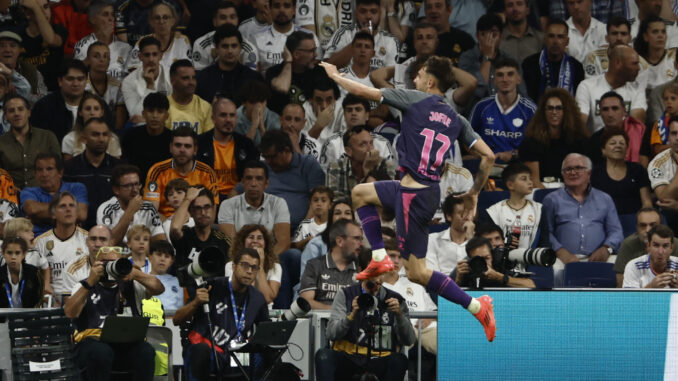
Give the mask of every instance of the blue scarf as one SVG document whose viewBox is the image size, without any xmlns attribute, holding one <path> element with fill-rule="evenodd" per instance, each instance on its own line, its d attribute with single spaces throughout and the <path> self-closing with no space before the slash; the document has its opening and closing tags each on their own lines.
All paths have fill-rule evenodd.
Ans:
<svg viewBox="0 0 678 381">
<path fill-rule="evenodd" d="M 567 90 L 570 94 L 575 95 L 575 90 L 573 80 L 573 67 L 572 58 L 567 54 L 565 54 L 562 59 L 558 76 L 557 87 Z M 540 89 L 539 95 L 544 93 L 545 89 L 552 86 L 552 79 L 551 66 L 547 60 L 546 50 L 545 48 L 540 52 L 539 62 L 541 74 Z"/>
<path fill-rule="evenodd" d="M 658 119 L 657 124 L 657 130 L 660 136 L 663 145 L 664 144 L 668 144 L 668 124 L 670 117 L 666 112 Z"/>
</svg>

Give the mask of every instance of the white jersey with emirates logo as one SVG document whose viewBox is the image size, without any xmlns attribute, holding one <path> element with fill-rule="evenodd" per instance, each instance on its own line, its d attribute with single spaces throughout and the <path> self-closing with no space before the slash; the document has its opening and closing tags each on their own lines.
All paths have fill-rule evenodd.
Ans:
<svg viewBox="0 0 678 381">
<path fill-rule="evenodd" d="M 263 72 L 269 68 L 282 62 L 283 58 L 282 56 L 287 37 L 296 31 L 303 31 L 312 34 L 318 51 L 318 56 L 321 56 L 322 53 L 319 47 L 320 46 L 316 36 L 312 32 L 307 29 L 294 25 L 287 33 L 281 33 L 275 30 L 273 26 L 270 26 L 262 32 L 255 35 L 252 40 L 256 49 L 259 62 L 259 71 Z"/>
<path fill-rule="evenodd" d="M 374 46 L 375 54 L 371 61 L 370 65 L 372 70 L 388 66 L 393 66 L 397 63 L 400 47 L 400 42 L 393 34 L 386 32 L 380 30 L 374 37 Z M 352 43 L 354 36 L 360 29 L 356 26 L 342 26 L 333 35 L 329 45 L 324 54 L 323 58 L 328 59 L 334 54 L 340 51 L 346 46 Z"/>
<path fill-rule="evenodd" d="M 212 55 L 212 51 L 215 47 L 214 38 L 215 31 L 211 31 L 197 39 L 193 44 L 192 61 L 196 70 L 202 70 L 214 62 L 216 58 Z M 256 51 L 252 43 L 243 38 L 241 46 L 240 61 L 241 64 L 253 70 L 257 70 L 257 63 L 258 61 Z"/>
<path fill-rule="evenodd" d="M 52 286 L 56 294 L 59 295 L 71 292 L 64 287 L 62 274 L 67 264 L 79 257 L 88 255 L 88 250 L 86 244 L 88 232 L 78 226 L 72 235 L 63 239 L 57 237 L 54 233 L 53 228 L 39 236 L 35 239 L 35 248 L 42 256 L 46 258 L 51 270 Z"/>
<path fill-rule="evenodd" d="M 108 45 L 110 52 L 110 61 L 107 74 L 116 79 L 121 81 L 126 76 L 125 63 L 133 48 L 127 43 L 118 39 L 117 37 L 113 36 L 113 41 Z M 98 41 L 94 33 L 91 33 L 77 42 L 74 48 L 74 58 L 79 60 L 84 61 L 87 56 L 87 52 L 91 44 Z"/>
<path fill-rule="evenodd" d="M 518 247 L 527 249 L 531 247 L 536 236 L 537 230 L 539 226 L 541 214 L 542 204 L 534 201 L 528 200 L 523 208 L 518 210 L 511 208 L 508 204 L 507 200 L 503 200 L 487 208 L 487 213 L 496 225 L 502 228 L 505 237 L 509 237 L 511 233 L 512 227 L 516 221 L 517 217 L 520 216 L 521 233 Z"/>
<path fill-rule="evenodd" d="M 162 225 L 158 212 L 151 202 L 143 201 L 141 208 L 134 214 L 133 220 L 129 225 L 128 229 L 135 225 L 144 225 L 150 229 L 152 237 L 158 235 L 164 235 L 164 231 Z M 116 196 L 113 197 L 101 204 L 97 210 L 96 223 L 102 225 L 108 226 L 111 230 L 117 225 L 125 211 L 122 208 Z M 126 243 L 126 236 L 122 241 Z"/>
<path fill-rule="evenodd" d="M 176 31 L 174 38 L 168 47 L 163 53 L 160 63 L 168 74 L 170 71 L 170 66 L 176 61 L 180 59 L 190 59 L 192 55 L 192 48 L 188 37 Z M 130 54 L 126 64 L 127 72 L 142 67 L 141 62 L 138 57 L 139 51 L 139 43 L 137 42 Z"/>
<path fill-rule="evenodd" d="M 243 39 L 246 40 L 253 41 L 255 35 L 264 31 L 270 26 L 270 24 L 264 23 L 260 23 L 254 16 L 243 21 L 238 27 Z"/>
</svg>

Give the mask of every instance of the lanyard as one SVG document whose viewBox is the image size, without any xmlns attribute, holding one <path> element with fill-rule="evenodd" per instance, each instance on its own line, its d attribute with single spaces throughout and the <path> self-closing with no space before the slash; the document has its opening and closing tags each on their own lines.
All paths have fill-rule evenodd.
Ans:
<svg viewBox="0 0 678 381">
<path fill-rule="evenodd" d="M 229 288 L 232 307 L 236 328 L 237 333 L 236 340 L 243 340 L 242 332 L 244 328 L 245 320 L 245 314 L 247 306 L 247 298 L 245 299 L 240 317 L 239 319 L 237 315 L 236 301 L 235 303 L 234 293 L 231 280 L 229 283 Z"/>
<path fill-rule="evenodd" d="M 14 308 L 14 304 L 13 302 L 11 288 L 9 280 L 5 285 L 5 287 L 7 295 L 10 308 Z M 18 304 L 22 306 L 22 295 L 25 284 L 25 280 L 21 280 L 19 286 L 18 300 Z"/>
<path fill-rule="evenodd" d="M 146 274 L 150 273 L 149 272 L 149 268 L 148 270 L 149 264 L 149 262 L 147 258 L 146 257 L 144 264 L 143 270 L 142 271 Z M 134 260 L 130 257 L 130 261 L 134 264 Z"/>
</svg>

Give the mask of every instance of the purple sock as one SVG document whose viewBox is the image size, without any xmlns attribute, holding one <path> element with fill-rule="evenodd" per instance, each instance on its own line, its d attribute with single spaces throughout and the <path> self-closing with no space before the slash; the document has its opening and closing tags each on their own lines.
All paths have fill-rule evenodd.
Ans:
<svg viewBox="0 0 678 381">
<path fill-rule="evenodd" d="M 429 291 L 437 294 L 448 300 L 460 305 L 465 308 L 469 307 L 472 297 L 461 289 L 451 278 L 437 271 L 433 271 L 432 275 L 426 288 Z"/>
<path fill-rule="evenodd" d="M 361 222 L 365 236 L 370 244 L 372 250 L 375 250 L 384 248 L 384 244 L 382 234 L 380 217 L 375 206 L 371 205 L 367 205 L 356 209 Z"/>
</svg>

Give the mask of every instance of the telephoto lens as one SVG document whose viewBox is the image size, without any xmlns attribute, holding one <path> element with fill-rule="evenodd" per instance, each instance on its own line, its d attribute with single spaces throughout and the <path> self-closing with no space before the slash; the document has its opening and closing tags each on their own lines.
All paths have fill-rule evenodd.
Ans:
<svg viewBox="0 0 678 381">
<path fill-rule="evenodd" d="M 118 281 L 126 276 L 131 273 L 133 267 L 132 263 L 129 259 L 125 258 L 120 258 L 113 261 L 109 261 L 105 262 L 104 267 L 104 274 L 105 272 L 104 280 L 109 281 Z"/>
</svg>

